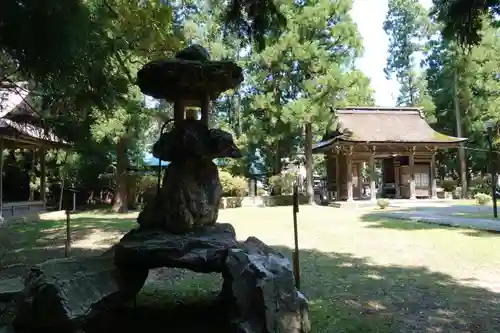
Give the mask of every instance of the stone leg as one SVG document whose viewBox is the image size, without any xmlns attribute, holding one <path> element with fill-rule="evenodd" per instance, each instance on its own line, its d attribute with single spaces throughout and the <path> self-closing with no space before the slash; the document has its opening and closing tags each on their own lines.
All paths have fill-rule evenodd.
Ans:
<svg viewBox="0 0 500 333">
<path fill-rule="evenodd" d="M 116 265 L 113 248 L 101 256 L 90 257 L 55 259 L 47 261 L 32 268 L 26 278 L 23 298 L 19 300 L 17 315 L 13 324 L 22 331 L 37 332 L 52 332 L 71 331 L 77 328 L 98 314 L 114 309 L 133 299 L 143 286 L 148 274 L 148 270 L 136 267 L 127 269 Z"/>
<path fill-rule="evenodd" d="M 293 333 L 309 333 L 311 329 L 311 324 L 309 320 L 307 299 L 294 287 L 294 278 L 289 260 L 282 255 L 269 247 L 254 237 L 250 237 L 242 244 L 240 249 L 230 249 L 226 262 L 228 272 L 231 276 L 232 284 L 231 288 L 235 302 L 235 306 L 238 310 L 239 316 L 233 319 L 240 332 L 270 332 Z"/>
</svg>

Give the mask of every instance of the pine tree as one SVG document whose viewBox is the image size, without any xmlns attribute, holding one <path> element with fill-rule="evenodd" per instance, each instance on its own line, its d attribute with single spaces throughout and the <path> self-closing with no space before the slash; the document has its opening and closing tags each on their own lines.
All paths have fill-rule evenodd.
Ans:
<svg viewBox="0 0 500 333">
<path fill-rule="evenodd" d="M 417 53 L 423 51 L 427 36 L 430 31 L 430 24 L 427 18 L 427 10 L 416 0 L 390 0 L 388 6 L 388 11 L 384 22 L 383 27 L 389 38 L 390 43 L 388 51 L 389 55 L 384 71 L 389 80 L 394 75 L 400 85 L 399 95 L 397 99 L 397 105 L 402 106 L 425 106 L 428 113 L 432 112 L 433 108 L 426 93 L 426 85 L 418 65 L 414 60 Z"/>
<path fill-rule="evenodd" d="M 255 109 L 263 110 L 267 122 L 272 126 L 271 131 L 275 146 L 274 155 L 279 162 L 284 145 L 292 153 L 298 151 L 297 143 L 301 142 L 305 148 L 308 193 L 312 202 L 312 171 L 313 167 L 312 150 L 312 143 L 315 137 L 324 133 L 326 125 L 332 116 L 332 108 L 347 104 L 350 98 L 369 102 L 371 92 L 366 77 L 354 68 L 355 58 L 360 55 L 362 47 L 361 39 L 355 25 L 350 16 L 352 1 L 346 0 L 333 2 L 326 0 L 314 0 L 301 3 L 291 3 L 280 7 L 287 19 L 287 29 L 280 37 L 268 42 L 269 46 L 255 58 L 254 65 L 256 69 L 253 79 L 256 91 L 253 104 Z M 278 164 L 274 172 L 281 171 Z"/>
</svg>

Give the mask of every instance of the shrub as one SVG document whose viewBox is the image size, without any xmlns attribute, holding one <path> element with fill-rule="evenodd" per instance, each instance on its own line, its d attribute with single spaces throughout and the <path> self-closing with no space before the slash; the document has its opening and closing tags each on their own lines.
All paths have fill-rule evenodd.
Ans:
<svg viewBox="0 0 500 333">
<path fill-rule="evenodd" d="M 220 171 L 219 176 L 223 191 L 223 196 L 228 197 L 242 197 L 246 195 L 248 188 L 247 181 L 243 177 L 231 175 L 228 171 Z"/>
<path fill-rule="evenodd" d="M 132 208 L 141 210 L 146 202 L 150 201 L 156 196 L 157 190 L 158 179 L 157 175 L 151 174 L 145 174 L 147 175 L 135 176 L 129 176 L 129 191 L 128 195 L 129 203 L 129 208 Z"/>
<path fill-rule="evenodd" d="M 457 181 L 453 179 L 447 178 L 448 179 L 443 179 L 441 183 L 441 186 L 445 192 L 453 192 L 454 190 L 457 186 Z"/>
<path fill-rule="evenodd" d="M 143 195 L 148 192 L 152 189 L 156 189 L 157 188 L 158 180 L 157 175 L 144 175 L 140 177 L 139 176 L 136 183 L 137 189 L 137 194 L 139 195 Z"/>
<path fill-rule="evenodd" d="M 491 175 L 486 175 L 482 176 L 478 176 L 471 179 L 470 186 L 470 190 L 475 197 L 476 194 L 483 193 L 487 193 L 492 190 L 491 189 Z"/>
<path fill-rule="evenodd" d="M 269 182 L 273 195 L 289 195 L 293 194 L 293 186 L 296 179 L 296 173 L 284 173 L 286 174 L 281 174 L 270 177 Z"/>
<path fill-rule="evenodd" d="M 483 193 L 477 193 L 474 197 L 474 198 L 476 201 L 476 203 L 480 205 L 484 205 L 488 204 L 491 200 L 492 199 L 490 195 Z"/>
<path fill-rule="evenodd" d="M 377 200 L 377 205 L 378 205 L 380 209 L 384 209 L 388 207 L 389 205 L 389 200 L 384 198 L 382 198 Z"/>
<path fill-rule="evenodd" d="M 259 188 L 258 186 L 256 195 L 259 196 L 263 196 L 267 194 L 266 190 L 264 188 L 260 187 Z"/>
</svg>

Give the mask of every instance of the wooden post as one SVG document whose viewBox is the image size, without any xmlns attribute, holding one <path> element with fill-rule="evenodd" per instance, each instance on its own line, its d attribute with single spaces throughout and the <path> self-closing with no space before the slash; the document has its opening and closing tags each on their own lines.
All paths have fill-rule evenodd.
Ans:
<svg viewBox="0 0 500 333">
<path fill-rule="evenodd" d="M 346 154 L 346 170 L 347 182 L 346 180 L 347 188 L 347 200 L 345 201 L 352 202 L 353 200 L 353 190 L 352 169 L 352 147 L 349 147 L 349 151 Z"/>
<path fill-rule="evenodd" d="M 71 204 L 70 197 L 70 193 L 69 189 L 64 189 L 64 188 L 61 190 L 66 191 L 65 199 L 65 203 L 66 209 L 65 208 L 66 220 L 66 231 L 65 252 L 65 256 L 66 258 L 70 256 L 71 248 L 71 213 L 70 208 Z"/>
<path fill-rule="evenodd" d="M 430 187 L 431 193 L 431 199 L 437 199 L 437 191 L 436 172 L 436 152 L 434 151 L 431 156 L 430 169 L 430 173 L 431 189 Z"/>
<path fill-rule="evenodd" d="M 300 278 L 299 255 L 298 232 L 298 226 L 297 215 L 299 211 L 299 199 L 298 186 L 296 183 L 293 188 L 293 214 L 294 236 L 294 241 L 293 264 L 293 269 L 295 280 L 295 285 L 297 289 L 300 289 Z"/>
<path fill-rule="evenodd" d="M 335 159 L 335 201 L 338 201 L 340 198 L 341 189 L 340 186 L 340 165 L 339 161 L 340 155 L 338 151 L 337 151 Z"/>
<path fill-rule="evenodd" d="M 70 255 L 71 249 L 71 230 L 70 213 L 69 206 L 66 210 L 66 232 L 65 251 L 65 256 L 67 259 Z"/>
<path fill-rule="evenodd" d="M 74 189 L 74 185 L 71 187 L 73 188 L 72 195 L 72 211 L 75 212 L 76 212 L 76 190 Z"/>
<path fill-rule="evenodd" d="M 410 199 L 415 201 L 416 197 L 415 176 L 414 164 L 415 162 L 415 147 L 412 147 L 409 156 L 409 162 L 410 182 Z"/>
<path fill-rule="evenodd" d="M 3 218 L 3 155 L 4 145 L 4 141 L 2 137 L 0 137 L 0 223 L 2 222 Z"/>
<path fill-rule="evenodd" d="M 361 197 L 363 193 L 363 187 L 362 170 L 365 166 L 365 162 L 358 162 L 357 165 L 356 170 L 357 184 L 357 188 L 358 190 L 356 194 L 358 198 L 362 198 Z"/>
<path fill-rule="evenodd" d="M 394 160 L 394 165 L 393 163 L 394 169 L 395 189 L 395 197 L 396 199 L 400 199 L 401 197 L 401 185 L 400 181 L 401 177 L 400 161 L 396 160 Z"/>
<path fill-rule="evenodd" d="M 44 202 L 44 206 L 45 206 L 46 200 L 46 152 L 44 148 L 41 148 L 39 154 L 40 152 L 40 200 Z"/>
<path fill-rule="evenodd" d="M 374 150 L 373 150 L 369 158 L 369 170 L 370 190 L 370 200 L 372 201 L 376 201 L 376 191 L 375 172 L 375 154 Z"/>
</svg>

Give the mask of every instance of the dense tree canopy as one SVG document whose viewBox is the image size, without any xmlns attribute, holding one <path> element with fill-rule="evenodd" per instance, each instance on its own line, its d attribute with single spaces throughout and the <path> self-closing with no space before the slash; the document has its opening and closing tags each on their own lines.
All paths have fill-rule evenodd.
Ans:
<svg viewBox="0 0 500 333">
<path fill-rule="evenodd" d="M 432 14 L 435 15 L 438 21 L 444 24 L 442 31 L 444 38 L 456 41 L 463 45 L 475 45 L 481 42 L 482 35 L 483 23 L 485 19 L 491 21 L 492 26 L 496 26 L 498 22 L 497 18 L 500 13 L 500 1 L 496 0 L 481 0 L 477 1 L 463 0 L 433 0 L 434 6 Z"/>
<path fill-rule="evenodd" d="M 335 108 L 347 105 L 374 105 L 373 92 L 369 80 L 356 66 L 356 59 L 363 54 L 363 42 L 350 14 L 353 0 L 264 1 L 258 0 L 222 2 L 218 1 L 186 1 L 175 5 L 161 0 L 140 1 L 126 0 L 70 0 L 57 2 L 45 0 L 20 0 L 3 3 L 0 12 L 0 88 L 8 89 L 16 86 L 19 81 L 28 81 L 28 103 L 58 135 L 76 146 L 73 153 L 52 151 L 48 157 L 51 183 L 60 185 L 60 179 L 71 179 L 83 188 L 113 186 L 116 210 L 123 211 L 136 199 L 129 170 L 141 168 L 144 155 L 158 137 L 161 124 L 172 115 L 172 106 L 165 102 L 154 101 L 147 103 L 135 85 L 136 72 L 145 62 L 162 57 L 170 57 L 185 45 L 197 43 L 207 48 L 214 59 L 234 59 L 245 71 L 245 81 L 241 87 L 224 93 L 212 105 L 211 125 L 223 128 L 233 133 L 245 156 L 240 160 L 220 160 L 221 167 L 235 175 L 261 174 L 267 176 L 278 174 L 285 168 L 285 160 L 305 155 L 310 186 L 313 172 L 324 173 L 323 157 L 311 155 L 311 145 L 336 125 Z M 390 45 L 385 74 L 401 83 L 397 105 L 422 107 L 435 128 L 453 135 L 457 133 L 457 114 L 461 116 L 464 136 L 471 137 L 467 158 L 469 176 L 486 171 L 486 161 L 485 143 L 482 125 L 486 119 L 499 119 L 498 101 L 500 60 L 495 17 L 487 14 L 499 11 L 496 2 L 436 1 L 430 14 L 415 0 L 391 0 L 383 27 L 389 37 Z M 448 168 L 442 173 L 457 177 L 455 151 L 440 155 L 440 162 Z M 30 154 L 19 151 L 12 155 L 16 165 L 21 166 Z M 40 186 L 35 169 L 31 187 Z M 112 170 L 115 180 L 104 177 Z M 464 3 L 475 5 L 472 11 Z"/>
<path fill-rule="evenodd" d="M 400 91 L 397 100 L 397 104 L 403 106 L 419 106 L 423 107 L 427 114 L 432 114 L 433 110 L 432 104 L 426 92 L 425 80 L 416 65 L 415 60 L 416 55 L 424 50 L 426 38 L 431 34 L 432 28 L 428 18 L 427 12 L 418 0 L 390 0 L 388 4 L 388 10 L 383 27 L 390 39 L 389 52 L 385 72 L 388 78 L 394 75 L 400 85 Z"/>
</svg>

